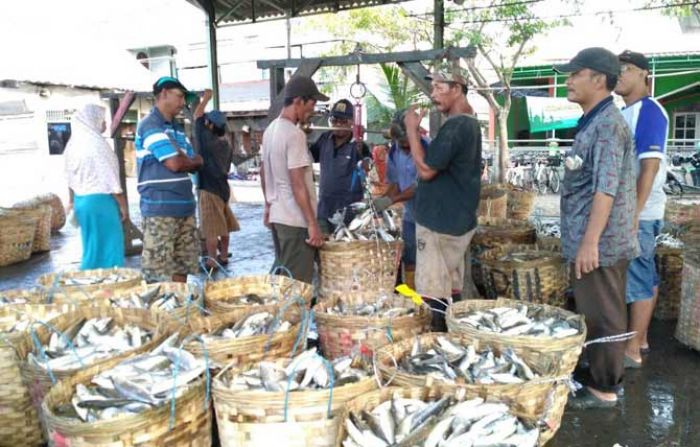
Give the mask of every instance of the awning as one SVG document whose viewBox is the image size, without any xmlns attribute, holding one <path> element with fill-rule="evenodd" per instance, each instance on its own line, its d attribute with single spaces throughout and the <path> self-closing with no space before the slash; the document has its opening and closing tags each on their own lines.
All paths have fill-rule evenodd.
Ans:
<svg viewBox="0 0 700 447">
<path fill-rule="evenodd" d="M 576 126 L 578 121 L 582 114 L 582 110 L 578 104 L 570 102 L 565 98 L 540 97 L 536 96 L 526 96 L 526 102 L 527 110 L 531 133 L 540 132 L 551 130 L 572 128 Z"/>
</svg>

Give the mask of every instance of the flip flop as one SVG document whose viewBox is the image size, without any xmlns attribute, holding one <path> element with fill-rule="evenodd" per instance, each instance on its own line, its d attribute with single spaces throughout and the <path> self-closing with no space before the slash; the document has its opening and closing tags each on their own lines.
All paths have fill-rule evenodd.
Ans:
<svg viewBox="0 0 700 447">
<path fill-rule="evenodd" d="M 223 259 L 219 256 L 217 256 L 216 261 L 223 266 L 225 266 L 229 264 L 229 263 L 228 259 Z"/>
<path fill-rule="evenodd" d="M 568 399 L 568 404 L 572 409 L 581 410 L 599 408 L 614 408 L 617 404 L 619 400 L 610 401 L 602 400 L 590 392 L 588 388 L 584 388 L 574 397 Z"/>
<path fill-rule="evenodd" d="M 638 362 L 635 360 L 625 355 L 624 358 L 624 368 L 627 369 L 638 369 L 642 368 L 642 361 Z"/>
</svg>

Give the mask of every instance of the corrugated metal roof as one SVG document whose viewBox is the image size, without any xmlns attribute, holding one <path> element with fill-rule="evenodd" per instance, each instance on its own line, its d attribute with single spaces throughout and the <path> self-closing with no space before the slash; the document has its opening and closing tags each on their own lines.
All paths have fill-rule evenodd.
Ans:
<svg viewBox="0 0 700 447">
<path fill-rule="evenodd" d="M 345 10 L 375 6 L 400 3 L 407 0 L 337 0 L 333 1 L 325 0 L 212 0 L 218 24 L 228 23 L 233 24 L 241 24 L 267 20 L 282 19 L 287 16 L 287 10 L 294 17 L 336 12 Z M 187 0 L 196 6 L 200 7 L 198 0 Z"/>
</svg>

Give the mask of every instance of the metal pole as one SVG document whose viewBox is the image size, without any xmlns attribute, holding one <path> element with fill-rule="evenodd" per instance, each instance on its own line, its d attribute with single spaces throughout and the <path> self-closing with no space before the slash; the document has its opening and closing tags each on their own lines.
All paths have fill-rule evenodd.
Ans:
<svg viewBox="0 0 700 447">
<path fill-rule="evenodd" d="M 209 50 L 209 65 L 211 81 L 213 107 L 217 110 L 220 106 L 219 84 L 218 67 L 217 41 L 216 28 L 216 20 L 213 7 L 207 9 L 208 44 Z"/>
<path fill-rule="evenodd" d="M 445 25 L 444 12 L 444 0 L 434 0 L 434 49 L 442 50 L 444 46 L 444 29 Z M 442 117 L 439 111 L 435 110 L 432 110 L 429 115 L 430 133 L 431 138 L 435 138 L 442 124 Z"/>
<path fill-rule="evenodd" d="M 287 39 L 286 41 L 287 59 L 291 59 L 291 36 L 292 32 L 291 23 L 291 10 L 287 10 L 286 25 Z"/>
</svg>

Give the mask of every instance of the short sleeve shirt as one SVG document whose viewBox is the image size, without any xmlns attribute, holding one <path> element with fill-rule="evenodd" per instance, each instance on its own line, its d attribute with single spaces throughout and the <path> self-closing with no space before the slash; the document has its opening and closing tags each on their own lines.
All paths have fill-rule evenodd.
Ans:
<svg viewBox="0 0 700 447">
<path fill-rule="evenodd" d="M 623 259 L 631 260 L 638 255 L 638 239 L 633 232 L 633 221 L 636 205 L 636 196 L 635 155 L 633 150 L 631 133 L 620 112 L 609 97 L 593 109 L 580 122 L 573 145 L 568 157 L 578 157 L 583 161 L 577 169 L 566 168 L 561 195 L 561 226 L 563 255 L 570 262 L 574 262 L 579 247 L 588 225 L 595 193 L 601 192 L 614 198 L 613 206 L 606 226 L 600 238 L 599 249 L 599 262 L 601 266 L 610 266 Z"/>
<path fill-rule="evenodd" d="M 475 228 L 477 224 L 476 212 L 478 207 L 480 190 L 480 171 L 482 144 L 480 127 L 475 117 L 463 114 L 449 117 L 440 129 L 436 137 L 430 144 L 426 152 L 425 163 L 431 168 L 439 172 L 432 180 L 418 180 L 415 199 L 416 223 L 438 233 L 459 236 Z"/>
<path fill-rule="evenodd" d="M 317 204 L 317 200 L 312 171 L 313 158 L 307 146 L 306 134 L 290 121 L 282 118 L 278 118 L 271 122 L 263 135 L 262 153 L 264 173 L 266 199 L 270 206 L 270 222 L 282 224 L 295 227 L 308 228 L 305 217 L 294 196 L 288 170 L 300 168 L 304 168 L 304 179 L 311 202 L 311 207 L 315 211 Z"/>
<path fill-rule="evenodd" d="M 387 160 L 387 183 L 397 185 L 398 190 L 401 192 L 416 186 L 417 182 L 417 170 L 411 154 L 398 148 L 397 144 L 393 142 Z M 404 202 L 404 209 L 403 220 L 406 222 L 415 222 L 415 197 Z M 422 146 L 427 152 L 428 144 L 426 139 L 421 139 Z"/>
<path fill-rule="evenodd" d="M 668 117 L 663 107 L 654 99 L 648 96 L 622 109 L 622 113 L 633 134 L 635 151 L 638 161 L 635 165 L 635 172 L 638 177 L 642 160 L 647 159 L 660 159 L 660 166 L 653 183 L 650 194 L 640 214 L 640 220 L 659 220 L 664 218 L 666 195 L 663 189 L 666 178 L 666 141 L 669 123 Z"/>
</svg>

